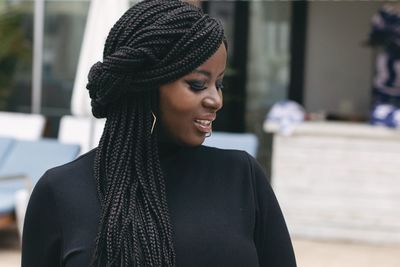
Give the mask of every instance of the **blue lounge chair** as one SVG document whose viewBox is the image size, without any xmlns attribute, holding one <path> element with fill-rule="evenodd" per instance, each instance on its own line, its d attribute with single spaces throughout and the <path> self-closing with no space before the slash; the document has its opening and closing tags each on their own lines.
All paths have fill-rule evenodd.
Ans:
<svg viewBox="0 0 400 267">
<path fill-rule="evenodd" d="M 0 137 L 0 168 L 3 162 L 3 161 L 6 157 L 11 148 L 14 141 L 14 139 L 10 138 Z"/>
<path fill-rule="evenodd" d="M 55 140 L 45 139 L 35 141 L 15 140 L 10 150 L 5 157 L 0 165 L 0 229 L 2 226 L 2 220 L 5 224 L 13 219 L 15 210 L 15 195 L 18 190 L 27 189 L 29 193 L 33 187 L 46 170 L 55 166 L 64 164 L 74 159 L 79 153 L 79 145 L 67 144 L 62 144 Z"/>
</svg>

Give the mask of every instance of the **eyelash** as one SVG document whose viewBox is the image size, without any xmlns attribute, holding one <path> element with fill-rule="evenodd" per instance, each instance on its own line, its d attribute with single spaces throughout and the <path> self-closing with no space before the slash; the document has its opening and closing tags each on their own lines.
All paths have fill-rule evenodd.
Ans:
<svg viewBox="0 0 400 267">
<path fill-rule="evenodd" d="M 185 82 L 190 86 L 190 89 L 194 91 L 198 91 L 205 90 L 207 87 L 204 82 L 197 80 L 190 80 Z M 224 86 L 223 85 L 222 80 L 220 80 L 216 82 L 216 88 L 219 90 L 223 90 Z"/>
</svg>

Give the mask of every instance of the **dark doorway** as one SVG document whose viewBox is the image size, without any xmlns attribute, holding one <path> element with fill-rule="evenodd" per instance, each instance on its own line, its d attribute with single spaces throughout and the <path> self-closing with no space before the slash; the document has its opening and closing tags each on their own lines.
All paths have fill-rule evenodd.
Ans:
<svg viewBox="0 0 400 267">
<path fill-rule="evenodd" d="M 247 56 L 248 25 L 249 3 L 246 1 L 202 1 L 204 11 L 212 16 L 221 20 L 224 25 L 225 31 L 228 41 L 228 64 L 225 75 L 223 97 L 224 95 L 224 107 L 218 114 L 218 119 L 212 127 L 217 131 L 240 132 L 245 132 L 245 115 L 246 93 L 246 78 Z"/>
<path fill-rule="evenodd" d="M 290 81 L 288 94 L 288 98 L 297 102 L 303 105 L 304 100 L 304 96 L 305 56 L 306 37 L 307 23 L 307 18 L 308 2 L 302 0 L 292 2 L 292 12 L 290 50 L 291 56 L 290 77 Z"/>
</svg>

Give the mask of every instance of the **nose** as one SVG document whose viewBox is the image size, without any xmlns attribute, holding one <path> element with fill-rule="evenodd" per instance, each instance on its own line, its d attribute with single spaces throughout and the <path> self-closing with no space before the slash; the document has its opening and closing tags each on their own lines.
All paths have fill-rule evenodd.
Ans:
<svg viewBox="0 0 400 267">
<path fill-rule="evenodd" d="M 218 89 L 215 87 L 211 87 L 204 91 L 206 91 L 206 93 L 203 99 L 202 103 L 204 107 L 213 111 L 214 112 L 215 112 L 221 109 L 223 105 L 223 100 L 222 91 Z"/>
</svg>

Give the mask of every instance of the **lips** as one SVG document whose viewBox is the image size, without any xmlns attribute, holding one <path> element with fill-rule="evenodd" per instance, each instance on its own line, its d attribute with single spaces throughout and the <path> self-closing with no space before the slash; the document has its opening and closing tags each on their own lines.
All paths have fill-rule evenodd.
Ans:
<svg viewBox="0 0 400 267">
<path fill-rule="evenodd" d="M 196 119 L 194 122 L 198 130 L 204 133 L 208 133 L 212 131 L 212 121 L 215 119 L 210 120 L 206 119 Z"/>
</svg>

